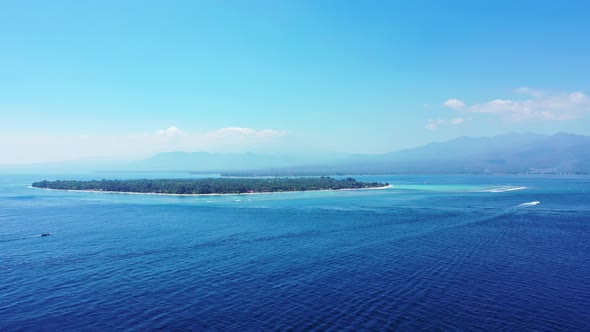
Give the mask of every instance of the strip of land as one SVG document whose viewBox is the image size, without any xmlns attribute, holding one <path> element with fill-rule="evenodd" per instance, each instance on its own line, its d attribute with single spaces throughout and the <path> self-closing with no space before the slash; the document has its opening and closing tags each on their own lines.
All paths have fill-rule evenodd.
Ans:
<svg viewBox="0 0 590 332">
<path fill-rule="evenodd" d="M 318 177 L 316 178 L 217 178 L 195 179 L 148 179 L 126 180 L 100 180 L 82 181 L 72 180 L 42 181 L 33 183 L 32 187 L 57 190 L 141 194 L 190 195 L 248 194 L 261 193 L 290 192 L 334 190 L 375 189 L 388 187 L 389 183 L 369 182 L 361 182 L 351 178 L 339 180 L 329 177 Z"/>
</svg>

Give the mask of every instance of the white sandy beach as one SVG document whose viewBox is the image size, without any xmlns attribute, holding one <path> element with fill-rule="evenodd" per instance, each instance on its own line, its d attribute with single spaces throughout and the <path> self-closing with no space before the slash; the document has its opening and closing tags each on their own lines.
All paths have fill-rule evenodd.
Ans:
<svg viewBox="0 0 590 332">
<path fill-rule="evenodd" d="M 293 193 L 316 192 L 328 192 L 347 191 L 370 190 L 381 190 L 391 188 L 394 186 L 390 185 L 386 185 L 388 186 L 365 188 L 333 189 L 317 190 L 293 191 L 258 192 L 244 193 L 221 193 L 199 194 L 180 194 L 158 193 L 129 192 L 110 191 L 94 190 L 70 190 L 62 189 L 40 188 L 29 186 L 29 188 L 37 189 L 41 189 L 51 191 L 76 192 L 98 193 L 105 194 L 114 194 L 137 195 L 149 195 L 168 196 L 193 197 L 204 196 L 231 196 L 254 195 L 283 194 Z"/>
</svg>

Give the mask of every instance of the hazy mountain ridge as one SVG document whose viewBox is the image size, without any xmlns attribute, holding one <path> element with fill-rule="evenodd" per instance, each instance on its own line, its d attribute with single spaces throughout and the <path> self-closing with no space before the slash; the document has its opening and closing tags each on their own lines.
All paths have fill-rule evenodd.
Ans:
<svg viewBox="0 0 590 332">
<path fill-rule="evenodd" d="M 460 173 L 590 173 L 590 136 L 561 133 L 549 136 L 530 133 L 522 134 L 512 133 L 493 137 L 461 137 L 445 142 L 428 144 L 420 147 L 379 155 L 358 157 L 355 161 L 344 163 L 316 164 L 307 166 L 236 173 L 231 175 L 312 175 L 335 174 L 375 174 Z"/>
<path fill-rule="evenodd" d="M 376 155 L 347 154 L 343 153 L 315 153 L 311 148 L 308 154 L 289 154 L 289 150 L 282 154 L 186 152 L 163 152 L 142 160 L 128 162 L 84 161 L 13 166 L 4 166 L 1 170 L 16 171 L 98 171 L 121 172 L 175 172 L 220 173 L 227 175 L 245 176 L 266 175 L 327 175 L 350 174 L 407 174 L 428 173 L 445 174 L 468 173 L 590 173 L 590 136 L 561 133 L 550 135 L 512 133 L 491 137 L 460 137 L 444 142 L 437 142 L 414 148 Z"/>
</svg>

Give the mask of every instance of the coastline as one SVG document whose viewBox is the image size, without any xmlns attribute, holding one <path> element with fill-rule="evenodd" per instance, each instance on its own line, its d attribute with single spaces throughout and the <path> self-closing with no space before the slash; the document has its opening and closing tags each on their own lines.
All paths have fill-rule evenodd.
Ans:
<svg viewBox="0 0 590 332">
<path fill-rule="evenodd" d="M 391 188 L 394 186 L 390 184 L 386 186 L 365 188 L 330 189 L 311 190 L 295 191 L 286 191 L 264 192 L 233 193 L 221 193 L 199 194 L 172 194 L 166 193 L 144 192 L 125 192 L 113 191 L 91 190 L 76 190 L 62 189 L 42 188 L 29 186 L 29 188 L 46 190 L 51 191 L 74 192 L 99 193 L 106 194 L 114 194 L 137 195 L 146 195 L 169 196 L 188 197 L 211 196 L 231 196 L 254 195 L 282 194 L 291 193 L 320 192 L 354 191 L 361 190 L 381 190 Z"/>
</svg>

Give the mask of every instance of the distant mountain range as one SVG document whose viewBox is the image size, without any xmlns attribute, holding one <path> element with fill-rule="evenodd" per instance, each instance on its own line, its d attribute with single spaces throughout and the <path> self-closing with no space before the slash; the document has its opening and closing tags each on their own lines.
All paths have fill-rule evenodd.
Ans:
<svg viewBox="0 0 590 332">
<path fill-rule="evenodd" d="M 82 171 L 143 172 L 175 172 L 218 173 L 235 176 L 298 175 L 410 174 L 504 173 L 590 173 L 590 136 L 561 133 L 550 135 L 512 133 L 493 137 L 461 137 L 445 142 L 428 144 L 420 147 L 376 155 L 362 155 L 335 153 L 286 154 L 282 155 L 246 153 L 172 152 L 160 153 L 144 160 L 123 163 L 103 162 L 78 162 L 25 165 L 14 167 L 0 167 L 0 170 L 17 171 Z"/>
<path fill-rule="evenodd" d="M 590 136 L 561 133 L 550 136 L 530 133 L 522 134 L 514 133 L 492 137 L 460 137 L 443 143 L 431 143 L 420 147 L 379 155 L 349 157 L 347 161 L 274 169 L 261 169 L 256 172 L 251 171 L 227 173 L 229 175 L 304 175 L 345 174 L 427 174 L 432 173 L 447 174 L 470 173 L 590 173 Z"/>
</svg>

